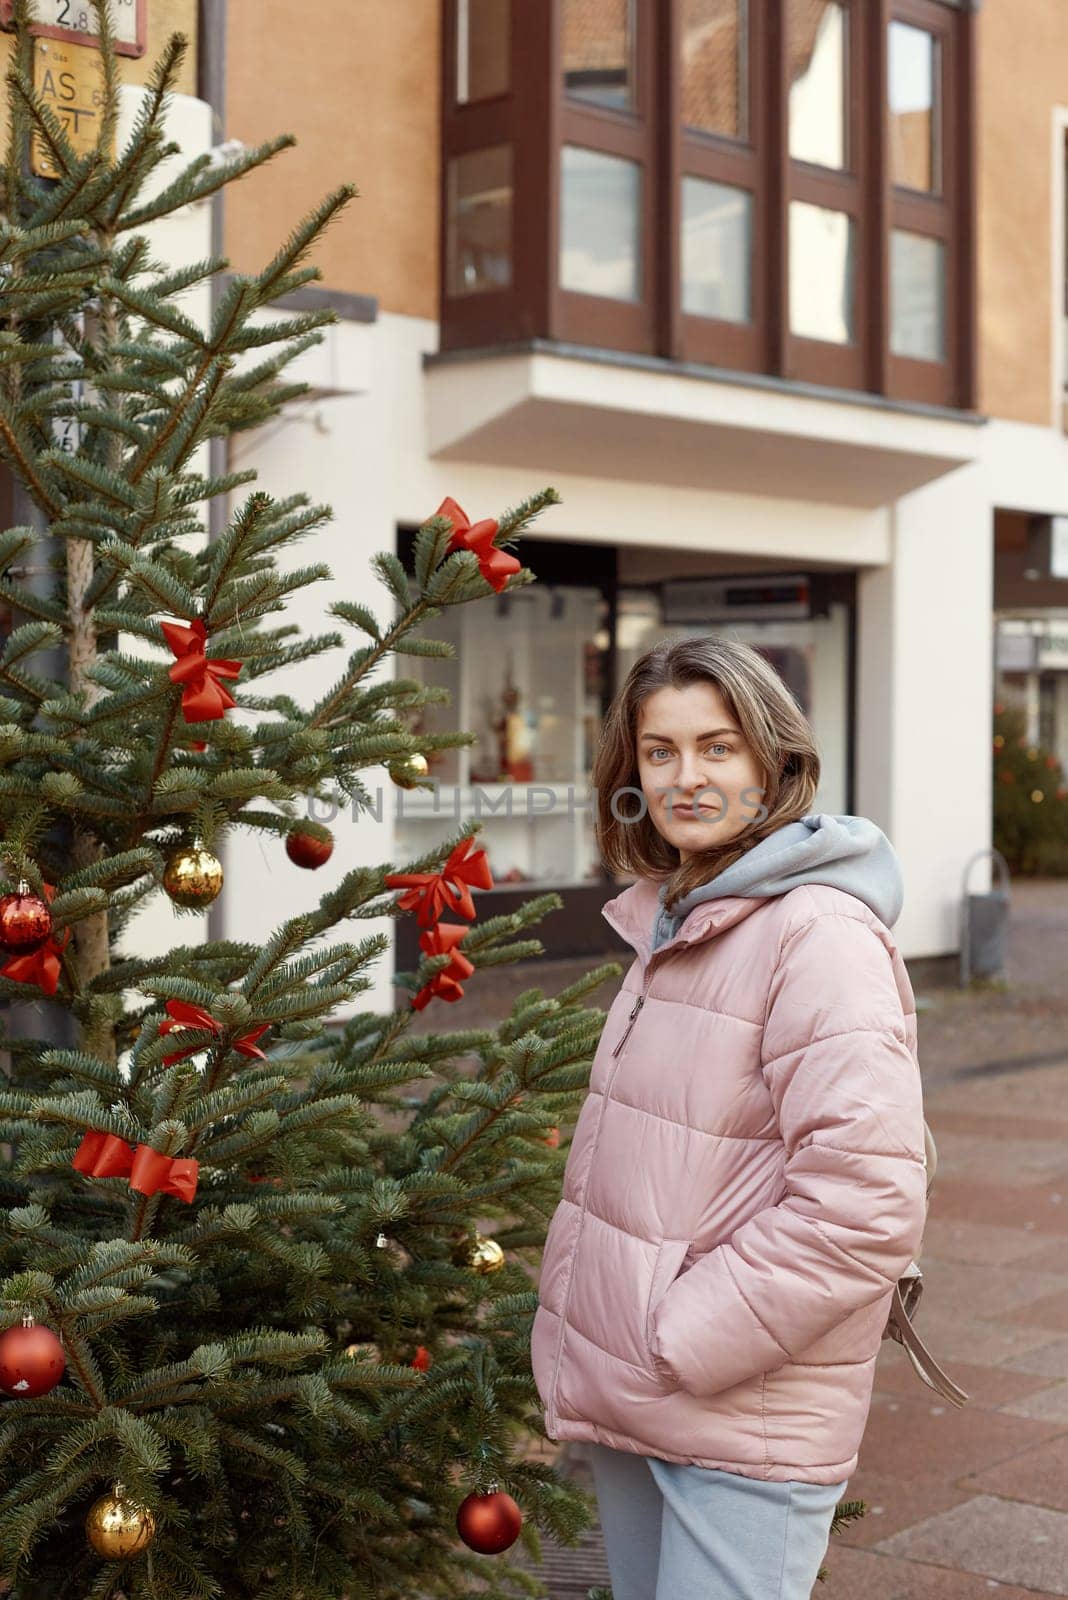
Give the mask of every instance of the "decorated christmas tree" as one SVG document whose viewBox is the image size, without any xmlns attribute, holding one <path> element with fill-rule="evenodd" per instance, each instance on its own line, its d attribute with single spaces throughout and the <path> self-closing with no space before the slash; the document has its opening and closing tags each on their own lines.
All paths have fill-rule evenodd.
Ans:
<svg viewBox="0 0 1068 1600">
<path fill-rule="evenodd" d="M 1027 717 L 1021 706 L 999 702 L 994 705 L 993 760 L 993 841 L 1004 857 L 1011 872 L 1026 875 L 1068 876 L 1068 785 L 1061 762 L 1051 750 L 1027 737 Z"/>
<path fill-rule="evenodd" d="M 506 547 L 555 496 L 547 490 L 499 518 L 471 523 L 451 499 L 418 530 L 413 577 L 390 551 L 374 557 L 378 611 L 364 594 L 330 603 L 328 630 L 309 638 L 283 620 L 288 595 L 332 574 L 287 558 L 329 515 L 298 489 L 282 501 L 247 487 L 252 473 L 205 471 L 203 444 L 270 419 L 305 388 L 282 375 L 334 313 L 262 318 L 280 297 L 319 276 L 308 253 L 354 193 L 347 187 L 323 199 L 258 274 L 229 276 L 207 327 L 183 310 L 182 295 L 228 268 L 220 256 L 179 269 L 153 258 L 148 225 L 272 159 L 292 139 L 195 158 L 160 188 L 148 180 L 179 153 L 164 128 L 185 40 L 173 37 L 151 73 L 131 137 L 119 142 L 117 66 L 105 11 L 98 10 L 103 91 L 98 142 L 80 153 L 33 86 L 28 11 L 17 0 L 0 239 L 0 457 L 24 509 L 0 535 L 0 594 L 12 621 L 0 655 L 0 1041 L 6 1078 L 0 1098 L 0 1577 L 16 1600 L 71 1597 L 411 1600 L 421 1595 L 544 1593 L 513 1557 L 537 1558 L 540 1529 L 569 1544 L 592 1518 L 587 1498 L 528 1451 L 543 1422 L 528 1360 L 536 1267 L 567 1151 L 560 1134 L 583 1094 L 604 1014 L 583 1002 L 616 967 L 612 963 L 553 997 L 527 988 L 498 1027 L 462 1029 L 464 990 L 484 969 L 541 952 L 529 929 L 561 900 L 544 894 L 509 915 L 480 916 L 493 875 L 469 823 L 419 860 L 351 870 L 306 908 L 253 943 L 204 938 L 203 907 L 223 894 L 220 850 L 240 832 L 260 837 L 285 871 L 319 866 L 333 848 L 329 831 L 307 819 L 310 800 L 371 807 L 367 780 L 384 769 L 402 786 L 420 785 L 424 751 L 472 742 L 464 731 L 417 742 L 406 719 L 442 692 L 382 669 L 390 657 L 450 655 L 431 627 L 444 608 L 481 601 L 535 578 Z M 417 918 L 423 962 L 397 978 L 405 1003 L 388 1012 L 358 1009 L 390 940 L 358 925 L 387 915 Z M 167 895 L 193 932 L 160 956 L 145 955 L 131 930 L 148 902 Z M 311 706 L 285 692 L 288 666 L 336 655 L 333 683 Z M 413 1034 L 411 1020 L 440 1011 L 451 1029 Z M 217 537 L 206 538 L 211 503 L 232 506 Z"/>
</svg>

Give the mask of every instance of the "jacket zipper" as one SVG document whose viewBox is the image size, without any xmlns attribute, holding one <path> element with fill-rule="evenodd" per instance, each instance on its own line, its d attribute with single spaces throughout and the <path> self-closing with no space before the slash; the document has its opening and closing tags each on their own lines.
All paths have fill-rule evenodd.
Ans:
<svg viewBox="0 0 1068 1600">
<path fill-rule="evenodd" d="M 563 1338 L 566 1331 L 566 1316 L 574 1279 L 574 1266 L 573 1266 L 562 1311 L 559 1339 L 550 1388 L 550 1402 L 547 1408 L 546 1421 L 547 1431 L 551 1433 L 557 1424 L 556 1394 Z M 644 1002 L 649 985 L 648 964 L 647 964 L 642 992 L 637 996 L 629 1014 L 626 1028 L 612 1053 L 614 1059 L 618 1057 L 630 1034 Z M 602 1105 L 591 1153 L 591 1163 L 596 1151 L 596 1145 L 611 1085 L 618 1067 L 618 1061 L 612 1068 L 602 1091 Z M 574 1248 L 576 1256 L 586 1210 L 584 1190 L 582 1216 Z"/>
<path fill-rule="evenodd" d="M 627 1025 L 616 1046 L 613 1051 L 613 1057 L 618 1056 L 623 1046 L 628 1038 L 636 1020 L 638 1014 L 644 1002 L 645 995 L 644 991 L 637 997 L 629 1015 Z"/>
</svg>

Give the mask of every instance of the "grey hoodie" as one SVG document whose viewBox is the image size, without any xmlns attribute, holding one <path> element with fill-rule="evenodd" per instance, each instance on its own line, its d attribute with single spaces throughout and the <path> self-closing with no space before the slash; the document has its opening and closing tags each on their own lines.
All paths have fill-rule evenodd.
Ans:
<svg viewBox="0 0 1068 1600">
<path fill-rule="evenodd" d="M 835 886 L 861 899 L 889 929 L 897 919 L 903 903 L 903 877 L 899 857 L 885 834 L 876 824 L 862 816 L 817 813 L 804 816 L 770 834 L 708 883 L 698 886 L 680 900 L 673 915 L 664 910 L 665 885 L 661 883 L 652 944 L 653 951 L 676 934 L 690 911 L 701 902 L 722 896 L 767 897 L 778 895 L 807 882 Z"/>
</svg>

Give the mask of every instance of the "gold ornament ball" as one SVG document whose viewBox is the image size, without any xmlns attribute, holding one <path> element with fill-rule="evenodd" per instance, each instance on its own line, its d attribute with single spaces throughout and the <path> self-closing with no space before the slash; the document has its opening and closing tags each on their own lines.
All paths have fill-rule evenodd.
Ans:
<svg viewBox="0 0 1068 1600">
<path fill-rule="evenodd" d="M 496 1240 L 476 1233 L 474 1243 L 469 1252 L 467 1260 L 469 1266 L 479 1273 L 484 1275 L 497 1271 L 504 1263 L 505 1258 L 503 1249 Z"/>
<path fill-rule="evenodd" d="M 166 864 L 163 879 L 164 888 L 171 899 L 179 906 L 197 908 L 207 907 L 218 895 L 223 885 L 223 869 L 218 857 L 201 845 L 182 846 L 170 856 Z"/>
<path fill-rule="evenodd" d="M 89 1542 L 98 1554 L 109 1560 L 121 1560 L 139 1554 L 151 1543 L 155 1534 L 155 1520 L 149 1508 L 137 1504 L 126 1497 L 121 1485 L 116 1485 L 111 1493 L 104 1494 L 91 1507 L 85 1519 L 85 1531 Z"/>
<path fill-rule="evenodd" d="M 405 789 L 413 789 L 419 779 L 428 775 L 428 762 L 423 754 L 416 752 L 401 762 L 389 767 L 390 776 L 395 784 Z"/>
</svg>

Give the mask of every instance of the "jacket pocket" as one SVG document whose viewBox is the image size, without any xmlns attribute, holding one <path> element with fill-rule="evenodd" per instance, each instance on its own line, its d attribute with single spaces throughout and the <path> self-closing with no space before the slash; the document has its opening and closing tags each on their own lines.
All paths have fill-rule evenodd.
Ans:
<svg viewBox="0 0 1068 1600">
<path fill-rule="evenodd" d="M 663 1367 L 651 1349 L 652 1325 L 655 1312 L 664 1295 L 680 1274 L 692 1247 L 692 1241 L 685 1239 L 664 1239 L 659 1246 L 650 1286 L 645 1315 L 645 1334 L 646 1344 L 654 1370 L 663 1376 Z"/>
</svg>

